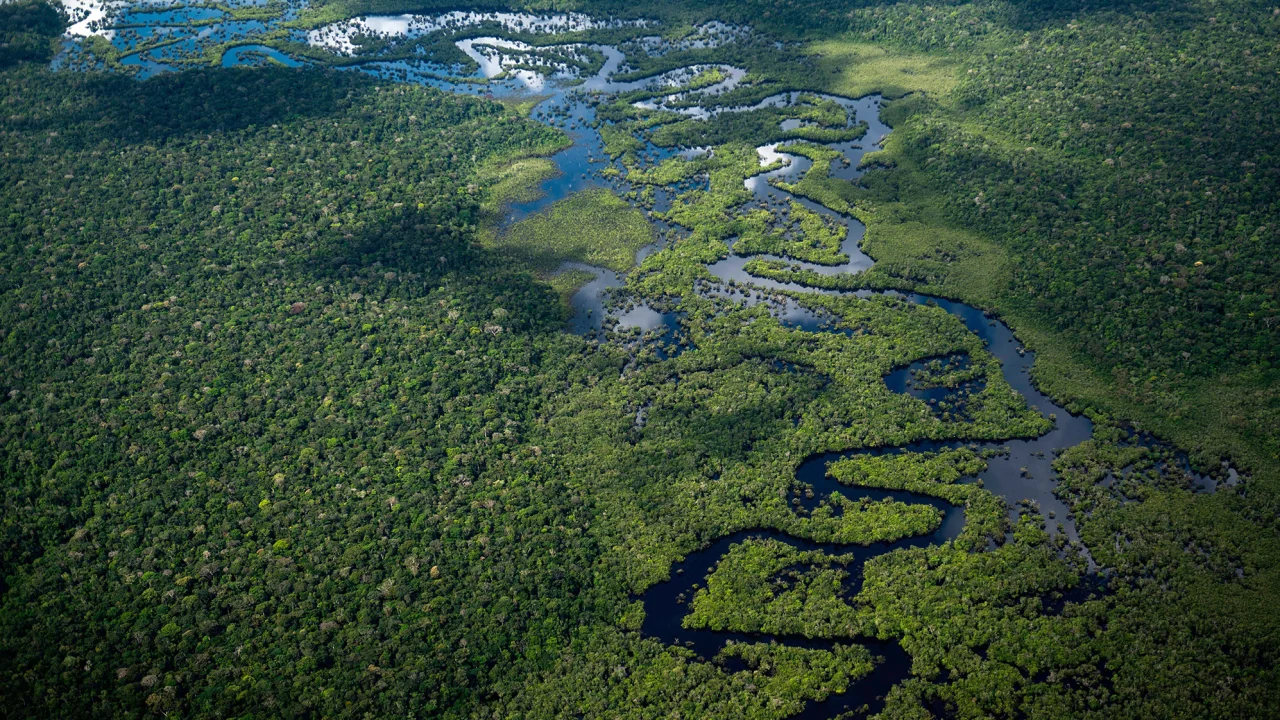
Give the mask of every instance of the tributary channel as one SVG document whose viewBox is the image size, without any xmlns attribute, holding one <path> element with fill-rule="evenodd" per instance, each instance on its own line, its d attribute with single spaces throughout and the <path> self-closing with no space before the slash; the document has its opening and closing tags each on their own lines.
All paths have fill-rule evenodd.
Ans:
<svg viewBox="0 0 1280 720">
<path fill-rule="evenodd" d="M 716 97 L 733 89 L 745 75 L 738 67 L 702 65 L 640 79 L 618 80 L 626 71 L 626 55 L 616 47 L 596 44 L 562 45 L 563 51 L 588 50 L 605 58 L 596 73 L 584 78 L 533 72 L 521 60 L 532 49 L 523 43 L 496 37 L 471 37 L 456 43 L 480 68 L 473 73 L 411 60 L 371 61 L 347 67 L 394 81 L 425 84 L 451 92 L 497 96 L 546 96 L 531 115 L 566 131 L 574 144 L 551 157 L 561 174 L 542 183 L 538 200 L 509 207 L 503 223 L 514 222 L 589 187 L 626 188 L 625 180 L 604 180 L 600 172 L 610 165 L 586 93 L 614 94 L 633 90 L 671 88 L 668 98 L 684 114 L 694 118 L 797 103 L 799 93 L 781 93 L 746 108 L 714 105 Z M 1031 384 L 1029 374 L 1035 354 L 1024 350 L 1007 325 L 966 304 L 922 295 L 894 293 L 916 303 L 933 303 L 962 321 L 1000 362 L 1004 379 L 1036 410 L 1053 421 L 1053 430 L 1038 438 L 989 443 L 926 441 L 903 446 L 818 455 L 807 459 L 797 468 L 796 483 L 812 487 L 815 503 L 847 488 L 826 474 L 829 462 L 865 453 L 927 452 L 964 446 L 999 450 L 978 478 L 1012 507 L 1025 498 L 1045 514 L 1050 533 L 1064 533 L 1073 544 L 1078 538 L 1068 508 L 1053 494 L 1053 452 L 1073 446 L 1091 437 L 1092 422 L 1065 410 Z M 944 513 L 940 526 L 930 534 L 866 546 L 813 543 L 768 530 L 748 530 L 717 539 L 674 566 L 671 579 L 651 587 L 641 597 L 647 610 L 642 633 L 711 659 L 730 641 L 772 641 L 810 647 L 831 647 L 832 641 L 686 629 L 681 625 L 696 586 L 705 587 L 707 576 L 732 545 L 751 538 L 773 538 L 798 548 L 856 557 L 849 598 L 860 588 L 860 564 L 887 552 L 953 541 L 964 527 L 964 511 L 939 499 L 909 492 L 856 488 L 857 496 L 931 505 Z M 160 51 L 133 53 L 122 58 L 125 65 L 138 67 L 142 78 L 176 69 L 163 61 L 182 49 L 199 47 L 199 38 L 245 38 L 245 43 L 224 53 L 223 66 L 277 63 L 292 66 L 307 64 L 275 49 L 251 43 L 256 29 L 269 30 L 273 23 L 188 26 L 191 15 L 147 5 L 148 13 L 123 14 L 130 28 L 101 32 L 124 50 L 158 36 L 180 38 Z M 435 16 L 370 17 L 305 34 L 305 41 L 341 52 L 357 31 L 412 35 L 488 22 L 521 32 L 555 32 L 607 25 L 577 16 L 458 12 Z M 861 222 L 771 185 L 773 179 L 795 182 L 812 166 L 808 158 L 778 152 L 776 144 L 758 148 L 762 168 L 780 159 L 784 166 L 749 178 L 745 183 L 759 204 L 783 213 L 792 201 L 846 226 L 842 250 L 850 260 L 836 267 L 785 261 L 822 274 L 863 272 L 875 263 L 859 248 L 865 229 Z M 573 332 L 596 333 L 611 313 L 617 326 L 656 330 L 679 327 L 679 315 L 636 304 L 621 312 L 609 304 L 609 290 L 626 284 L 624 275 L 574 262 L 564 269 L 586 270 L 596 276 L 574 295 Z M 869 676 L 853 683 L 848 692 L 808 704 L 799 717 L 824 718 L 866 705 L 874 713 L 891 686 L 910 676 L 910 659 L 896 642 L 859 637 L 843 641 L 864 644 L 883 660 Z M 880 120 L 881 98 L 874 95 L 858 99 L 824 96 L 846 108 L 850 126 L 863 122 L 869 129 L 859 141 L 826 144 L 842 153 L 831 174 L 854 182 L 861 173 L 863 154 L 877 147 L 891 130 Z M 830 292 L 759 278 L 745 272 L 747 258 L 731 254 L 707 267 L 720 280 L 767 291 Z M 819 317 L 785 299 L 775 311 L 784 323 L 804 331 L 833 331 Z M 690 107 L 680 88 L 695 72 L 713 66 L 725 79 L 693 96 L 706 99 L 707 105 Z M 907 367 L 884 378 L 889 389 L 927 399 L 936 391 L 912 388 Z M 645 159 L 655 163 L 681 152 L 695 154 L 706 149 L 668 149 L 646 144 Z M 660 211 L 684 186 L 659 192 Z M 69 47 L 54 64 L 74 67 Z M 647 48 L 665 42 L 660 38 L 641 38 Z M 678 235 L 680 229 L 659 224 L 666 235 Z M 641 257 L 662 247 L 661 241 L 641 251 Z"/>
</svg>

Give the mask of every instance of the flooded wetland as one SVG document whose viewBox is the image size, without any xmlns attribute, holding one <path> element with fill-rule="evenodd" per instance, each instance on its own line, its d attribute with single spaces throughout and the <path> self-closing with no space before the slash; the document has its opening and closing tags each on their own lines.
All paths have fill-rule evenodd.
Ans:
<svg viewBox="0 0 1280 720">
<path fill-rule="evenodd" d="M 502 196 L 489 185 L 468 192 L 493 198 L 482 245 L 518 259 L 567 302 L 565 331 L 577 336 L 586 359 L 602 348 L 623 349 L 626 363 L 592 375 L 618 376 L 614 402 L 635 424 L 617 432 L 639 449 L 656 437 L 686 442 L 706 461 L 678 484 L 680 512 L 724 517 L 680 531 L 637 526 L 601 542 L 641 566 L 614 591 L 630 605 L 620 626 L 692 664 L 709 665 L 750 685 L 797 657 L 842 667 L 789 700 L 795 718 L 834 718 L 879 714 L 911 682 L 946 682 L 955 667 L 977 667 L 1001 642 L 979 632 L 954 658 L 929 647 L 927 619 L 908 634 L 877 615 L 910 616 L 910 602 L 894 598 L 893 581 L 951 563 L 995 576 L 1009 568 L 1035 568 L 1032 579 L 965 591 L 992 618 L 1040 613 L 1070 621 L 1113 593 L 1112 573 L 1078 524 L 1076 495 L 1062 491 L 1064 469 L 1096 443 L 1094 421 L 1058 403 L 1032 381 L 1036 357 L 1003 321 L 979 307 L 917 290 L 925 284 L 889 273 L 866 238 L 876 219 L 859 208 L 857 190 L 894 138 L 892 107 L 913 94 L 872 92 L 855 97 L 765 80 L 760 72 L 734 63 L 741 45 L 760 41 L 749 26 L 715 21 L 674 29 L 655 19 L 487 10 L 362 15 L 329 22 L 308 19 L 305 1 L 208 5 L 78 1 L 53 67 L 57 72 L 122 71 L 143 82 L 207 66 L 365 74 L 383 90 L 412 85 L 492 100 L 564 134 L 564 143 L 544 159 L 520 192 Z M 1202 494 L 1239 489 L 1241 477 L 1227 465 L 1205 476 L 1165 443 L 1128 425 L 1103 423 L 1125 461 L 1103 474 L 1121 505 L 1157 482 Z M 720 408 L 762 407 L 768 422 L 723 420 Z M 722 437 L 737 444 L 722 457 L 708 448 Z M 504 310 L 482 328 L 497 337 Z M 715 379 L 739 371 L 747 381 Z"/>
</svg>

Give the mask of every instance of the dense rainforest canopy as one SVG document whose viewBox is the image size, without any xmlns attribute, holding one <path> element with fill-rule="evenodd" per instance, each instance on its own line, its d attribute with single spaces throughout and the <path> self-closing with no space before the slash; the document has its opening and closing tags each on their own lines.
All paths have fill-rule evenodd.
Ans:
<svg viewBox="0 0 1280 720">
<path fill-rule="evenodd" d="M 590 159 L 627 186 L 575 194 L 508 226 L 503 208 L 531 200 L 580 125 L 523 102 L 470 97 L 350 71 L 362 52 L 420 53 L 371 37 L 353 57 L 331 57 L 281 31 L 260 41 L 313 62 L 311 67 L 220 68 L 212 51 L 147 80 L 131 78 L 121 49 L 97 37 L 83 41 L 91 71 L 53 70 L 77 14 L 26 0 L 0 5 L 0 704 L 11 717 L 785 718 L 884 678 L 900 648 L 903 678 L 840 717 L 1274 717 L 1280 704 L 1280 329 L 1279 10 L 1249 0 L 1149 1 L 1097 7 L 1073 2 L 530 2 L 536 9 L 653 20 L 679 50 L 627 56 L 637 76 L 700 64 L 685 89 L 712 87 L 743 65 L 742 104 L 801 90 L 789 105 L 701 118 L 636 107 L 660 92 L 588 100 L 603 143 Z M 1094 422 L 1092 437 L 1046 459 L 1079 540 L 1070 542 L 1054 514 L 972 480 L 1009 453 L 999 444 L 1043 435 L 1053 423 L 1012 389 L 992 348 L 939 306 L 882 294 L 778 293 L 709 281 L 705 264 L 747 255 L 749 275 L 834 291 L 919 291 L 976 305 L 1006 320 L 1036 354 L 1036 384 Z M 622 302 L 678 310 L 679 328 L 663 338 L 607 323 L 586 337 L 568 332 L 569 299 L 592 275 L 554 270 L 568 260 L 628 272 Z M 744 189 L 767 142 L 814 161 L 811 172 L 774 187 L 865 222 L 874 268 L 858 274 L 814 271 L 850 260 L 838 226 L 799 199 L 764 208 Z M 680 600 L 682 630 L 737 635 L 713 657 L 643 631 L 660 608 L 644 593 L 686 572 L 681 559 L 728 537 L 732 540 Z M 838 177 L 840 143 L 873 142 L 834 99 L 877 93 L 892 132 L 857 180 Z M 312 29 L 369 12 L 456 10 L 452 1 L 340 0 L 290 8 L 292 28 Z M 808 458 L 856 449 L 819 471 L 842 489 L 821 497 L 797 475 Z M 799 306 L 823 319 L 825 333 L 786 324 L 754 297 Z M 677 43 L 713 20 L 752 28 L 732 43 Z M 641 31 L 608 26 L 573 38 L 622 44 Z M 271 4 L 219 8 L 245 22 L 285 12 Z M 420 52 L 468 63 L 451 44 L 426 36 Z M 1196 492 L 1191 468 L 1219 479 L 1216 493 Z M 892 372 L 910 372 L 915 395 L 886 385 Z M 660 148 L 715 147 L 650 163 Z M 480 0 L 469 9 L 520 9 L 527 3 Z M 635 266 L 634 251 L 657 238 L 667 242 Z M 598 52 L 568 57 L 585 69 L 605 62 Z M 869 556 L 866 549 L 945 534 Z"/>
</svg>

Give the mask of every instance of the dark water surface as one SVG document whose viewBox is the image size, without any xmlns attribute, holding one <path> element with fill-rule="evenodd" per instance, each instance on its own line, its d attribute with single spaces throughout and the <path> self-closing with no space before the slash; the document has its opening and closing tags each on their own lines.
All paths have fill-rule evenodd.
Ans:
<svg viewBox="0 0 1280 720">
<path fill-rule="evenodd" d="M 800 93 L 774 94 L 752 106 L 722 107 L 714 99 L 737 86 L 745 72 L 732 66 L 704 65 L 623 81 L 627 60 L 619 48 L 597 44 L 556 46 L 565 52 L 590 52 L 603 59 L 598 69 L 586 77 L 574 77 L 567 70 L 503 72 L 531 50 L 523 43 L 498 37 L 475 37 L 456 43 L 480 68 L 475 73 L 418 60 L 371 61 L 346 68 L 394 81 L 419 83 L 452 92 L 501 97 L 546 96 L 531 116 L 568 132 L 574 144 L 551 157 L 561 174 L 543 182 L 538 200 L 509 206 L 503 224 L 517 221 L 583 189 L 604 186 L 626 191 L 625 179 L 605 179 L 600 172 L 609 166 L 599 133 L 591 127 L 596 116 L 585 92 L 613 94 L 640 89 L 672 91 L 644 104 L 649 108 L 678 103 L 677 111 L 694 118 L 796 104 Z M 1053 420 L 1053 429 L 1041 437 L 996 443 L 920 442 L 904 446 L 825 454 L 806 459 L 796 470 L 796 482 L 813 488 L 816 503 L 839 490 L 849 497 L 851 490 L 826 475 L 829 462 L 857 455 L 936 451 L 964 446 L 998 451 L 978 479 L 1012 506 L 1025 498 L 1049 518 L 1047 530 L 1076 544 L 1077 532 L 1067 507 L 1054 496 L 1053 453 L 1091 438 L 1092 422 L 1071 414 L 1038 390 L 1029 377 L 1035 354 L 1024 350 L 1008 326 L 963 303 L 915 294 L 889 293 L 918 304 L 933 303 L 961 321 L 1001 363 L 1002 377 L 1042 415 Z M 705 588 L 707 574 L 733 544 L 756 538 L 771 538 L 801 549 L 856 556 L 849 598 L 861 588 L 861 563 L 894 550 L 940 544 L 956 539 L 965 524 L 963 509 L 926 495 L 858 487 L 852 496 L 930 505 L 942 512 L 942 524 L 930 534 L 866 546 L 810 543 L 775 531 L 747 530 L 713 540 L 674 566 L 671 579 L 653 586 L 642 595 L 646 611 L 643 634 L 690 649 L 709 661 L 730 641 L 776 641 L 804 647 L 831 647 L 834 642 L 687 629 L 681 626 L 696 584 Z M 171 62 L 214 42 L 245 39 L 221 58 L 225 67 L 277 62 L 294 68 L 305 63 L 252 40 L 275 26 L 275 22 L 224 20 L 221 10 L 193 8 L 166 9 L 145 5 L 119 15 L 111 39 L 122 51 L 145 45 L 160 37 L 182 38 L 170 46 L 127 54 L 121 62 L 140 68 L 139 78 L 177 69 Z M 457 12 L 434 16 L 378 16 L 311 31 L 295 39 L 342 50 L 359 31 L 404 36 L 489 22 L 513 31 L 558 32 L 596 22 L 582 16 Z M 792 201 L 846 227 L 842 248 L 849 260 L 834 267 L 784 260 L 822 274 L 862 272 L 875 264 L 860 248 L 866 229 L 863 223 L 770 185 L 771 180 L 795 181 L 812 167 L 808 158 L 777 152 L 777 144 L 758 147 L 762 167 L 781 159 L 783 166 L 745 181 L 757 204 L 783 213 Z M 636 303 L 621 311 L 610 303 L 610 291 L 625 286 L 626 276 L 580 263 L 566 263 L 564 271 L 586 271 L 595 277 L 573 295 L 573 333 L 599 333 L 609 316 L 616 327 L 673 333 L 679 329 L 680 314 Z M 824 718 L 867 704 L 874 713 L 890 688 L 910 675 L 910 659 L 896 642 L 858 636 L 844 641 L 864 645 L 883 659 L 875 671 L 842 694 L 808 704 L 799 717 Z M 823 95 L 846 109 L 850 126 L 864 123 L 869 130 L 859 141 L 827 144 L 843 155 L 829 169 L 835 177 L 853 180 L 861 175 L 864 154 L 875 150 L 891 131 L 880 119 L 881 98 L 875 95 L 857 99 Z M 744 271 L 748 259 L 732 253 L 707 267 L 718 280 L 765 290 L 837 293 L 754 277 Z M 829 322 L 790 300 L 747 299 L 776 304 L 776 315 L 786 324 L 804 331 L 837 332 Z M 884 379 L 889 390 L 934 403 L 957 401 L 946 388 L 922 389 L 910 382 L 915 366 L 895 371 Z M 696 95 L 680 90 L 680 83 L 709 66 L 718 68 L 726 79 Z M 698 43 L 732 42 L 739 28 L 709 24 Z M 681 152 L 689 157 L 706 149 L 665 149 L 649 145 L 644 154 L 657 162 Z M 643 38 L 629 43 L 651 54 L 665 52 L 662 38 Z M 75 68 L 74 47 L 67 47 L 54 65 Z M 659 192 L 658 211 L 669 205 L 671 194 L 690 185 Z M 677 235 L 683 230 L 659 224 L 659 237 Z M 662 240 L 641 250 L 640 259 L 664 245 Z"/>
</svg>

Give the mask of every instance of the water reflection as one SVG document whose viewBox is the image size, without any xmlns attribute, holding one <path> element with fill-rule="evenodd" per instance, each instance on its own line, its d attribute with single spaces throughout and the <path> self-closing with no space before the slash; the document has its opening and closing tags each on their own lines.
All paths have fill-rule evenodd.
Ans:
<svg viewBox="0 0 1280 720">
<path fill-rule="evenodd" d="M 527 36 L 606 27 L 644 27 L 643 21 L 598 20 L 575 14 L 485 13 L 459 11 L 434 15 L 367 16 L 313 30 L 301 38 L 312 45 L 363 60 L 344 69 L 398 81 L 418 83 L 452 92 L 509 97 L 545 96 L 531 116 L 566 130 L 574 144 L 551 157 L 560 174 L 541 183 L 539 199 L 509 206 L 503 223 L 515 222 L 581 190 L 606 185 L 625 192 L 626 179 L 603 177 L 607 154 L 596 123 L 592 94 L 615 95 L 644 89 L 656 95 L 636 104 L 643 109 L 669 109 L 691 118 L 706 120 L 724 114 L 829 102 L 845 110 L 844 130 L 866 126 L 862 138 L 823 144 L 839 153 L 826 170 L 835 177 L 853 181 L 862 174 L 864 154 L 879 148 L 891 129 L 881 121 L 882 98 L 874 95 L 858 99 L 802 92 L 779 93 L 745 106 L 720 105 L 717 99 L 741 86 L 746 71 L 722 64 L 694 65 L 640 78 L 627 76 L 626 52 L 657 56 L 679 49 L 710 47 L 744 38 L 749 29 L 722 24 L 702 25 L 695 35 L 676 43 L 650 35 L 615 46 L 590 43 L 532 45 Z M 1077 544 L 1078 536 L 1068 508 L 1054 494 L 1053 451 L 1076 445 L 1092 436 L 1092 422 L 1067 412 L 1036 388 L 1029 377 L 1035 354 L 1024 349 L 1006 325 L 965 304 L 916 294 L 863 291 L 853 296 L 890 295 L 915 304 L 933 304 L 960 320 L 999 362 L 1003 379 L 1054 425 L 1043 437 L 972 446 L 997 452 L 979 477 L 989 491 L 1053 518 L 1048 530 Z M 180 67 L 176 62 L 216 43 L 246 40 L 221 56 L 226 67 L 275 63 L 296 67 L 304 63 L 268 45 L 247 43 L 280 25 L 278 20 L 227 21 L 220 10 L 195 8 L 148 9 L 135 5 L 109 23 L 109 6 L 87 0 L 70 0 L 77 17 L 67 36 L 101 35 L 127 54 L 120 61 L 143 78 Z M 931 505 L 943 512 L 942 526 L 930 534 L 866 548 L 809 544 L 777 533 L 745 532 L 722 538 L 685 559 L 688 574 L 653 587 L 644 597 L 648 613 L 643 632 L 670 642 L 687 643 L 709 657 L 736 635 L 686 630 L 679 625 L 685 609 L 677 601 L 733 543 L 762 534 L 834 554 L 854 552 L 861 560 L 896 549 L 954 540 L 964 525 L 963 511 L 931 497 L 859 488 L 857 494 Z M 754 255 L 825 275 L 863 272 L 875 264 L 860 248 L 866 229 L 861 222 L 778 188 L 776 182 L 794 183 L 812 169 L 812 161 L 774 142 L 756 148 L 762 171 L 744 181 L 753 199 L 739 210 L 762 208 L 785 220 L 793 203 L 845 228 L 840 250 L 848 259 L 837 265 L 823 265 L 766 255 Z M 581 263 L 565 263 L 560 272 L 585 272 L 592 278 L 573 293 L 571 331 L 593 336 L 607 330 L 677 336 L 681 313 L 633 301 L 615 302 L 627 282 L 625 275 Z M 749 305 L 762 303 L 786 326 L 809 332 L 844 332 L 830 316 L 807 307 L 790 293 L 842 294 L 754 276 L 746 271 L 748 258 L 734 253 L 731 240 L 729 255 L 706 266 L 715 281 L 698 284 L 698 293 Z M 457 39 L 453 45 L 476 65 L 474 70 L 420 58 L 390 58 L 361 54 L 372 40 L 394 42 L 479 26 L 521 35 L 524 41 L 491 35 Z M 805 712 L 819 717 L 835 714 L 838 705 L 872 696 L 909 675 L 909 658 L 895 643 L 857 638 L 889 659 L 871 682 L 858 683 L 850 694 L 824 703 L 810 703 Z M 931 452 L 964 445 L 954 440 L 809 457 L 797 470 L 796 481 L 813 488 L 820 499 L 842 489 L 825 474 L 829 461 L 862 453 Z M 911 387 L 908 367 L 886 377 L 886 388 L 927 404 L 951 403 L 946 392 Z M 641 164 L 648 167 L 677 155 L 691 160 L 712 153 L 711 148 L 659 148 L 646 140 Z M 656 192 L 654 210 L 665 211 L 675 193 L 706 185 L 704 177 Z M 75 67 L 74 42 L 54 61 L 56 66 Z M 812 125 L 791 117 L 781 121 L 781 129 L 800 130 Z M 662 240 L 639 251 L 637 263 L 662 247 Z M 679 236 L 684 229 L 659 224 L 660 236 Z M 691 91 L 688 84 L 699 78 L 709 79 L 706 87 Z M 158 39 L 178 41 L 155 48 Z"/>
<path fill-rule="evenodd" d="M 483 25 L 496 25 L 510 33 L 559 34 L 576 31 L 610 28 L 645 27 L 649 21 L 639 20 L 598 19 L 578 13 L 566 13 L 539 15 L 529 13 L 454 11 L 436 15 L 411 14 L 362 16 L 312 30 L 307 33 L 307 43 L 341 54 L 351 55 L 357 52 L 362 40 L 374 39 L 383 40 L 412 39 L 447 30 L 452 31 Z"/>
</svg>

